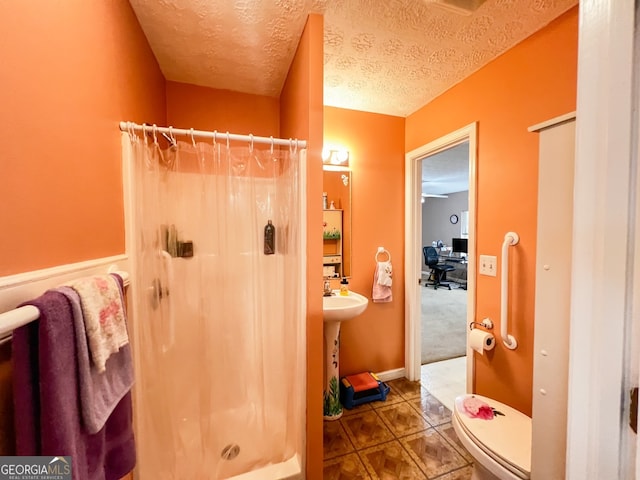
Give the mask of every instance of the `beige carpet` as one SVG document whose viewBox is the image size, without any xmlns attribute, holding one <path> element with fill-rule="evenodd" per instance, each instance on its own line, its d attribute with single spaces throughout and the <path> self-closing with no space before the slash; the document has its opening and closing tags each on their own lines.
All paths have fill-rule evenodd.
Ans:
<svg viewBox="0 0 640 480">
<path fill-rule="evenodd" d="M 436 290 L 431 287 L 421 287 L 422 296 L 421 319 L 422 332 L 421 347 L 421 363 L 425 364 L 462 356 L 466 355 L 466 331 L 467 327 L 466 315 L 467 291 L 460 288 L 451 290 L 440 288 Z"/>
</svg>

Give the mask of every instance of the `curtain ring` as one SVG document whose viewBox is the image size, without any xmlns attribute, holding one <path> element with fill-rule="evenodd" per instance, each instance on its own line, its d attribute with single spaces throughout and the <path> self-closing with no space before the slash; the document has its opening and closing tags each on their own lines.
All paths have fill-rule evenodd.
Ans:
<svg viewBox="0 0 640 480">
<path fill-rule="evenodd" d="M 213 145 L 215 151 L 217 136 L 217 130 L 214 130 L 213 135 Z"/>
<path fill-rule="evenodd" d="M 294 155 L 296 155 L 298 150 L 298 140 L 296 137 L 295 142 L 295 146 Z"/>
<path fill-rule="evenodd" d="M 172 146 L 177 144 L 177 142 L 173 134 L 173 127 L 171 126 L 169 126 L 169 135 L 171 140 Z"/>
<path fill-rule="evenodd" d="M 230 135 L 228 130 L 226 133 L 226 146 L 228 150 L 230 147 Z"/>
<path fill-rule="evenodd" d="M 190 132 L 191 138 L 193 147 L 196 148 L 196 143 L 194 135 L 194 129 L 192 128 L 191 127 Z"/>
<path fill-rule="evenodd" d="M 293 142 L 292 138 L 289 138 L 289 141 L 290 153 L 293 153 Z"/>
<path fill-rule="evenodd" d="M 154 142 L 155 145 L 158 145 L 157 136 L 157 125 L 155 124 L 153 124 L 152 130 Z"/>
<path fill-rule="evenodd" d="M 270 148 L 270 152 L 273 157 L 274 149 L 274 141 L 273 136 L 270 136 L 271 143 Z"/>
<path fill-rule="evenodd" d="M 250 142 L 250 153 L 253 153 L 254 147 L 253 135 L 251 134 L 249 134 Z"/>
</svg>

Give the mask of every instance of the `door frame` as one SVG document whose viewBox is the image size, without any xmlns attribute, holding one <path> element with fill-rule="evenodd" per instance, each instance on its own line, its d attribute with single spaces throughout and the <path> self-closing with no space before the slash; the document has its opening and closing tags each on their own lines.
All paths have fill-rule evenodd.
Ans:
<svg viewBox="0 0 640 480">
<path fill-rule="evenodd" d="M 473 122 L 453 132 L 406 153 L 405 158 L 405 376 L 411 381 L 420 380 L 421 364 L 421 306 L 420 283 L 422 268 L 422 216 L 421 207 L 422 180 L 421 163 L 423 159 L 464 142 L 469 141 L 469 193 L 468 197 L 469 227 L 468 257 L 470 260 L 467 264 L 467 324 L 475 320 L 476 302 L 476 219 L 477 179 L 477 122 Z M 469 346 L 467 328 L 467 373 L 466 378 L 467 392 L 472 393 L 474 365 L 472 351 Z"/>
<path fill-rule="evenodd" d="M 637 113 L 638 97 L 635 86 L 638 70 L 638 52 L 634 53 L 634 45 L 638 44 L 635 25 L 635 2 L 614 0 L 581 0 L 579 14 L 578 73 L 571 304 L 566 479 L 571 480 L 596 480 L 606 478 L 638 478 L 638 467 L 631 444 L 637 440 L 628 427 L 629 403 L 628 386 L 637 383 L 637 366 L 630 369 L 631 359 L 637 359 L 638 344 L 633 345 L 629 333 L 638 328 L 637 307 L 632 301 L 639 284 L 633 262 L 637 256 L 640 216 L 636 203 L 638 182 L 637 171 L 638 126 Z M 612 240 L 615 247 L 615 261 L 611 261 Z"/>
</svg>

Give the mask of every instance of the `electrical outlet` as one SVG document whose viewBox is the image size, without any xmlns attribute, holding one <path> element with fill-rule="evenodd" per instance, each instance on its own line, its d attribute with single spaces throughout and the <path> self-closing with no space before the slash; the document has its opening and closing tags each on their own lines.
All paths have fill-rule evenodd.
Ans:
<svg viewBox="0 0 640 480">
<path fill-rule="evenodd" d="M 481 255 L 479 257 L 480 262 L 479 263 L 479 274 L 483 275 L 494 276 L 494 278 L 497 274 L 497 256 Z"/>
</svg>

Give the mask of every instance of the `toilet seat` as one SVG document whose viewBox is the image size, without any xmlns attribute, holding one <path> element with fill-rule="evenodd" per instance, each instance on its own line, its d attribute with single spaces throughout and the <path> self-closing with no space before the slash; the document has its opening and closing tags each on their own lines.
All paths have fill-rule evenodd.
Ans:
<svg viewBox="0 0 640 480">
<path fill-rule="evenodd" d="M 502 467 L 512 473 L 516 478 L 529 479 L 531 467 L 531 418 L 505 404 L 489 398 L 473 394 L 458 396 L 455 401 L 454 412 L 454 420 L 469 438 L 472 443 Z"/>
</svg>

